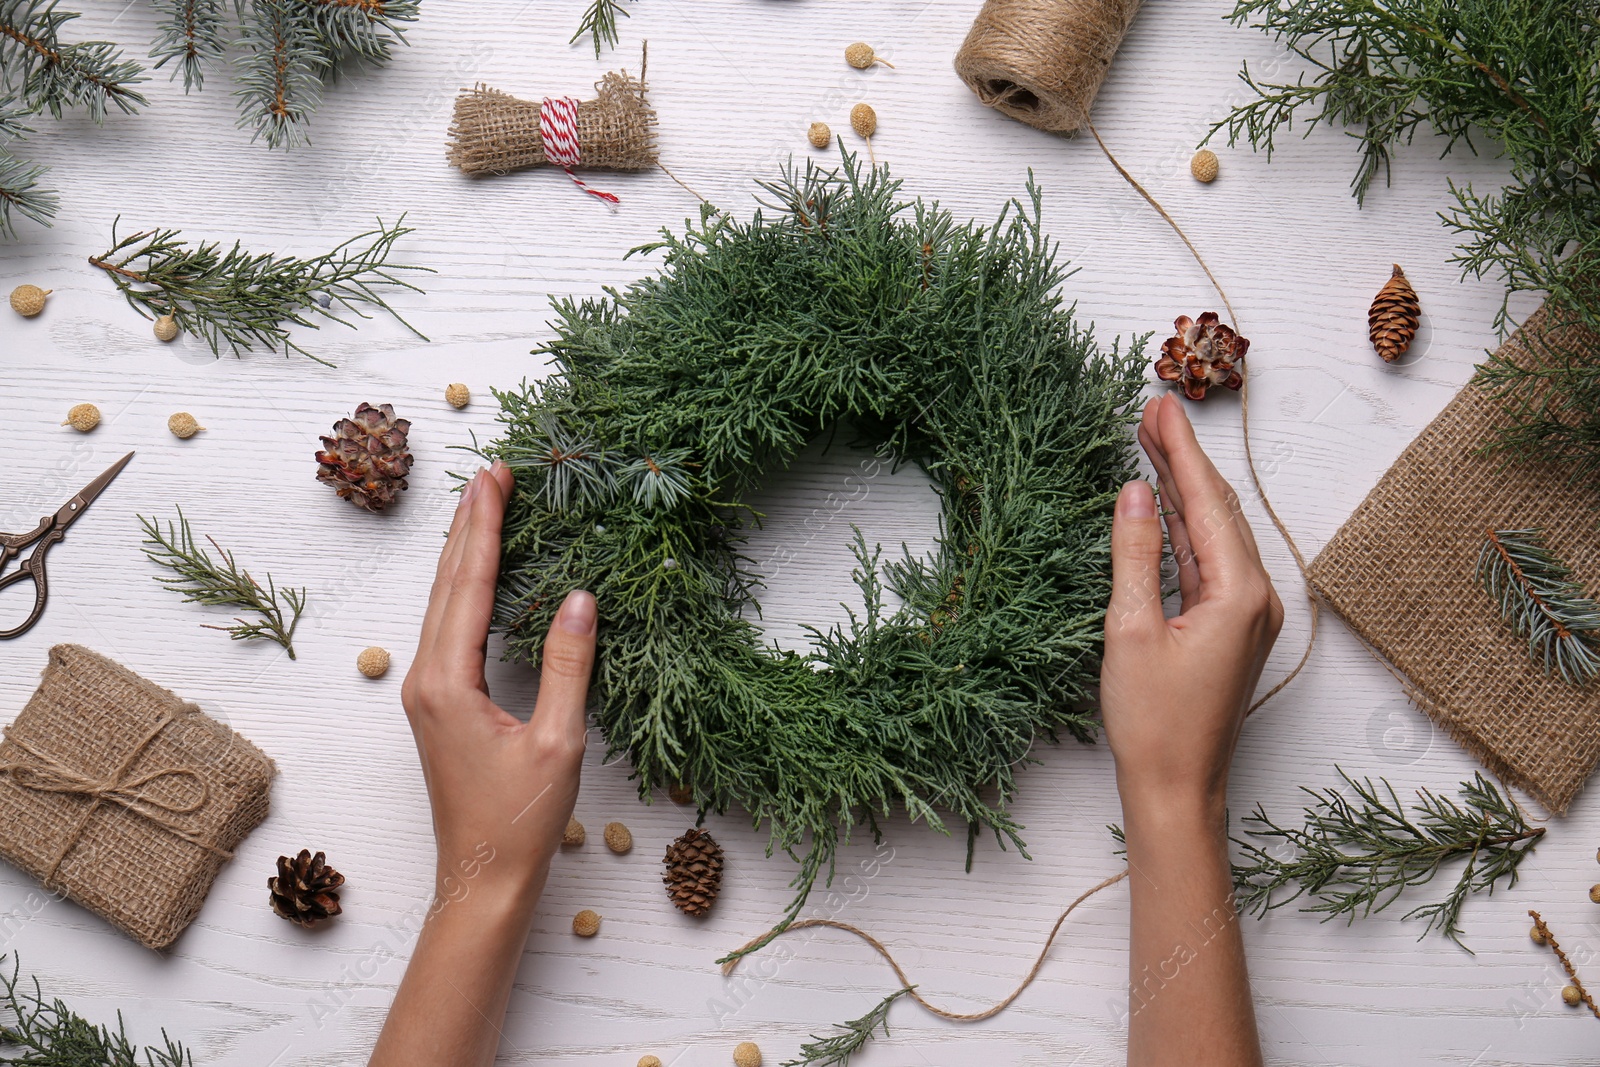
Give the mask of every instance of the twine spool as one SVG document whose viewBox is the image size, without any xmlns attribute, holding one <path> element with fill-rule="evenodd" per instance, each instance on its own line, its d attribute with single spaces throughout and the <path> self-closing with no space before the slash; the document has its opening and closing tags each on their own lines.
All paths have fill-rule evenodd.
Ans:
<svg viewBox="0 0 1600 1067">
<path fill-rule="evenodd" d="M 1109 70 L 1113 58 L 1142 0 L 986 0 L 955 60 L 955 70 L 984 104 L 1027 124 L 1050 132 L 1071 133 L 1083 127 L 1088 121 L 1091 106 Z"/>
</svg>

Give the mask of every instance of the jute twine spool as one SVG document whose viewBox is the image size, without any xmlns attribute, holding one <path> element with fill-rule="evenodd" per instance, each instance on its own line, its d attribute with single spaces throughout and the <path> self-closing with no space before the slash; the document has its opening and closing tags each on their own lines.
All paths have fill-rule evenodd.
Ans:
<svg viewBox="0 0 1600 1067">
<path fill-rule="evenodd" d="M 986 0 L 955 60 L 955 70 L 984 104 L 1027 124 L 1047 131 L 1069 133 L 1082 128 L 1088 121 L 1091 106 L 1109 70 L 1111 62 L 1142 0 Z"/>
</svg>

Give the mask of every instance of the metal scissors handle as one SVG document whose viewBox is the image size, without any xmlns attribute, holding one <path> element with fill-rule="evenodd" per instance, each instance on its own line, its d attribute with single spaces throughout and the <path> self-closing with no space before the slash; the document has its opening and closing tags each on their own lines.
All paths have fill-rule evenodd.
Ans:
<svg viewBox="0 0 1600 1067">
<path fill-rule="evenodd" d="M 120 472 L 135 454 L 130 452 L 97 477 L 53 514 L 43 517 L 36 528 L 24 534 L 0 533 L 0 573 L 29 546 L 34 548 L 12 573 L 0 574 L 0 590 L 24 580 L 32 580 L 35 586 L 35 600 L 32 610 L 20 625 L 0 631 L 0 640 L 13 638 L 29 630 L 42 615 L 48 596 L 48 584 L 45 560 L 49 549 L 64 538 L 68 528 Z"/>
</svg>

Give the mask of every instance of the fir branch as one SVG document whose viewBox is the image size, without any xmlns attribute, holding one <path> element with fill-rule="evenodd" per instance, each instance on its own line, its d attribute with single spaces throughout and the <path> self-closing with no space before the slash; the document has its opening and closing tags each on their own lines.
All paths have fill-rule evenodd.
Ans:
<svg viewBox="0 0 1600 1067">
<path fill-rule="evenodd" d="M 330 64 L 308 7 L 299 0 L 252 0 L 243 10 L 241 46 L 245 52 L 235 59 L 240 87 L 233 95 L 240 101 L 239 127 L 255 127 L 252 140 L 264 139 L 269 148 L 290 148 L 310 142 L 306 127 L 319 102 L 323 80 Z"/>
<path fill-rule="evenodd" d="M 226 47 L 222 0 L 154 0 L 155 7 L 164 17 L 158 25 L 160 36 L 149 53 L 157 70 L 173 60 L 178 61 L 172 76 L 182 75 L 185 91 L 197 91 L 202 88 L 205 68 L 220 63 Z"/>
<path fill-rule="evenodd" d="M 85 107 L 94 121 L 102 120 L 109 105 L 131 114 L 148 101 L 130 86 L 145 80 L 139 63 L 124 59 L 113 43 L 98 41 L 69 43 L 59 40 L 59 28 L 79 15 L 57 10 L 55 0 L 0 0 L 0 82 L 29 111 L 49 110 L 58 119 L 66 108 Z"/>
<path fill-rule="evenodd" d="M 168 519 L 164 532 L 160 520 L 138 516 L 145 535 L 145 553 L 151 561 L 175 571 L 176 577 L 154 579 L 184 594 L 184 602 L 242 607 L 261 616 L 253 621 L 241 618 L 232 626 L 205 626 L 229 633 L 232 640 L 270 639 L 283 646 L 291 660 L 297 658 L 291 641 L 306 600 L 305 588 L 278 590 L 270 574 L 264 590 L 249 573 L 238 566 L 232 553 L 222 548 L 211 536 L 206 538 L 221 558 L 215 559 L 196 540 L 180 506 L 176 526 Z"/>
<path fill-rule="evenodd" d="M 1583 587 L 1572 581 L 1572 570 L 1546 547 L 1542 531 L 1535 529 L 1488 531 L 1477 562 L 1477 578 L 1515 634 L 1528 640 L 1529 654 L 1549 674 L 1558 674 L 1571 685 L 1584 686 L 1600 674 L 1600 603 L 1588 597 Z"/>
<path fill-rule="evenodd" d="M 812 1041 L 801 1046 L 799 1058 L 783 1062 L 782 1067 L 846 1067 L 853 1056 L 875 1038 L 877 1030 L 881 1029 L 884 1037 L 888 1037 L 887 1015 L 894 1002 L 899 998 L 911 992 L 911 987 L 905 987 L 887 996 L 865 1015 L 860 1018 L 835 1025 L 835 1029 L 843 1032 L 824 1037 L 812 1034 Z"/>
<path fill-rule="evenodd" d="M 568 42 L 575 43 L 586 34 L 591 35 L 596 59 L 600 57 L 603 43 L 615 49 L 620 39 L 617 19 L 631 17 L 624 5 L 624 0 L 593 0 L 585 11 L 577 30 Z"/>
<path fill-rule="evenodd" d="M 1246 862 L 1232 866 L 1240 914 L 1265 913 L 1306 895 L 1318 903 L 1300 910 L 1325 915 L 1324 921 L 1342 915 L 1350 922 L 1385 909 L 1406 890 L 1430 882 L 1448 862 L 1466 860 L 1459 878 L 1442 900 L 1412 908 L 1402 918 L 1427 920 L 1422 936 L 1435 929 L 1461 946 L 1460 914 L 1469 895 L 1483 890 L 1491 893 L 1501 879 L 1514 886 L 1519 864 L 1545 834 L 1544 828 L 1530 826 L 1520 809 L 1480 773 L 1461 783 L 1461 802 L 1421 789 L 1408 814 L 1388 781 L 1356 780 L 1335 768 L 1354 794 L 1353 799 L 1335 789 L 1302 789 L 1314 802 L 1304 810 L 1304 827 L 1280 828 L 1260 807 L 1243 820 L 1250 835 L 1267 846 L 1235 839 Z M 1287 847 L 1294 854 L 1287 860 L 1273 854 Z M 1287 896 L 1276 895 L 1292 886 Z"/>
<path fill-rule="evenodd" d="M 156 229 L 118 239 L 113 226 L 112 247 L 88 263 L 105 271 L 131 306 L 148 318 L 172 314 L 181 330 L 201 335 L 217 355 L 225 344 L 236 355 L 257 345 L 298 353 L 324 363 L 290 339 L 288 325 L 320 328 L 319 318 L 354 327 L 340 310 L 370 319 L 363 307 L 382 308 L 423 340 L 428 340 L 389 306 L 383 293 L 398 288 L 421 293 L 421 289 L 397 276 L 399 272 L 433 270 L 389 263 L 394 244 L 414 230 L 403 226 L 404 216 L 395 223 L 356 235 L 323 254 L 307 258 L 246 252 L 237 240 L 226 252 L 220 243 L 187 244 L 176 229 Z"/>
<path fill-rule="evenodd" d="M 36 977 L 32 981 L 31 993 L 21 982 L 19 961 L 13 956 L 13 966 L 9 976 L 2 970 L 6 957 L 0 954 L 0 1064 L 35 1065 L 65 1067 L 192 1067 L 191 1054 L 162 1030 L 162 1047 L 136 1047 L 127 1039 L 120 1011 L 115 1032 L 74 1012 L 59 997 L 46 1000 Z"/>
<path fill-rule="evenodd" d="M 26 113 L 0 101 L 0 138 L 7 139 L 0 143 L 0 240 L 16 237 L 14 214 L 49 227 L 59 206 L 59 197 L 55 192 L 39 187 L 39 179 L 49 170 L 45 166 L 32 163 L 11 153 L 9 143 L 32 131 L 24 122 Z"/>
<path fill-rule="evenodd" d="M 390 60 L 395 44 L 406 44 L 404 23 L 416 22 L 419 16 L 419 0 L 303 0 L 309 13 L 311 27 L 319 40 L 332 70 L 337 71 L 337 64 L 349 58 L 381 63 Z"/>
</svg>

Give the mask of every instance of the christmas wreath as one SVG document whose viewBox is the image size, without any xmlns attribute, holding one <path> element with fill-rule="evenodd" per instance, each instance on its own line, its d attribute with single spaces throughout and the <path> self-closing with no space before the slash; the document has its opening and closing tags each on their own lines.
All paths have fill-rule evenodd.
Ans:
<svg viewBox="0 0 1600 1067">
<path fill-rule="evenodd" d="M 504 433 L 483 451 L 516 469 L 518 485 L 507 516 L 497 615 L 511 657 L 535 662 L 553 612 L 569 588 L 590 588 L 603 606 L 596 688 L 599 724 L 612 750 L 630 757 L 642 790 L 689 786 L 702 814 L 737 807 L 771 826 L 771 844 L 801 861 L 790 920 L 850 832 L 897 809 L 942 830 L 949 815 L 966 822 L 970 844 L 982 827 L 1023 849 L 1006 805 L 1036 737 L 1093 739 L 1092 703 L 1110 583 L 1109 532 L 1116 491 L 1135 471 L 1128 430 L 1142 382 L 1144 340 L 1103 350 L 1058 293 L 1065 274 L 1040 224 L 1040 194 L 1034 184 L 990 226 L 959 222 L 936 204 L 901 199 L 899 181 L 846 155 L 840 170 L 786 168 L 747 223 L 705 206 L 698 224 L 635 251 L 666 253 L 660 273 L 599 299 L 557 302 L 552 377 L 499 395 Z M 761 520 L 740 498 L 821 434 L 844 425 L 858 438 L 926 471 L 943 502 L 936 552 L 887 560 L 855 533 L 862 607 L 845 626 L 813 630 L 809 656 L 768 647 L 750 615 L 761 579 L 740 551 L 742 531 Z"/>
</svg>

